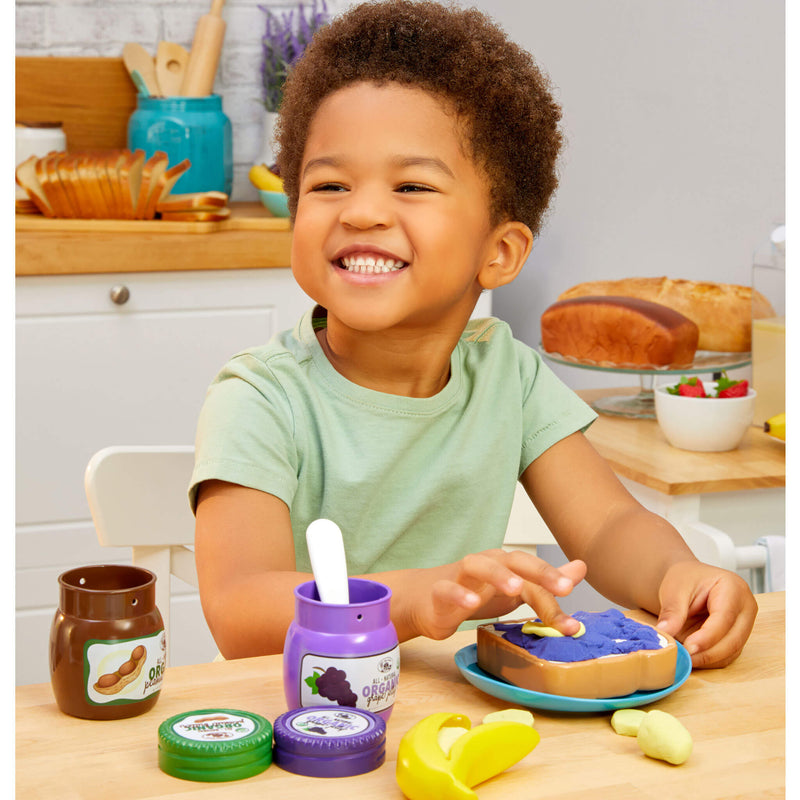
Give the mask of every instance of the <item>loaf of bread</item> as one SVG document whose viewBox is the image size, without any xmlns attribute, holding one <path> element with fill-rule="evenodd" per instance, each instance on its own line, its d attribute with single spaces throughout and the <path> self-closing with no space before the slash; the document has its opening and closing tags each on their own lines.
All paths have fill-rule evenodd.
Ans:
<svg viewBox="0 0 800 800">
<path fill-rule="evenodd" d="M 573 616 L 584 624 L 585 632 L 580 637 L 544 637 L 522 633 L 523 620 L 506 623 L 486 623 L 477 627 L 477 666 L 485 672 L 521 688 L 542 693 L 581 698 L 603 698 L 624 696 L 639 691 L 655 691 L 671 686 L 676 679 L 677 645 L 672 637 L 650 626 L 628 618 L 615 608 L 604 612 L 576 612 Z"/>
<path fill-rule="evenodd" d="M 636 298 L 608 296 L 602 297 L 589 296 L 559 301 L 547 308 L 541 318 L 541 341 L 545 351 L 568 359 L 602 366 L 640 368 L 676 368 L 687 367 L 693 362 L 698 342 L 698 326 L 681 314 L 665 306 Z"/>
<path fill-rule="evenodd" d="M 723 352 L 748 352 L 751 348 L 751 320 L 774 316 L 775 312 L 769 302 L 763 295 L 746 286 L 660 277 L 637 278 L 606 281 L 594 281 L 579 284 L 562 293 L 558 299 L 563 300 L 586 296 L 603 296 L 607 295 L 633 297 L 661 304 L 673 309 L 696 323 L 699 329 L 698 349 Z"/>
<path fill-rule="evenodd" d="M 16 180 L 29 196 L 32 205 L 17 205 L 18 212 L 30 213 L 32 207 L 44 216 L 60 218 L 153 220 L 162 205 L 170 210 L 196 212 L 182 219 L 201 221 L 209 218 L 209 212 L 214 212 L 213 219 L 225 219 L 229 214 L 227 194 L 215 191 L 190 193 L 172 196 L 172 190 L 180 178 L 192 165 L 188 158 L 170 167 L 166 153 L 158 151 L 146 160 L 144 150 L 114 150 L 93 152 L 52 152 L 43 157 L 32 156 L 16 168 Z M 170 204 L 172 197 L 180 198 Z"/>
</svg>

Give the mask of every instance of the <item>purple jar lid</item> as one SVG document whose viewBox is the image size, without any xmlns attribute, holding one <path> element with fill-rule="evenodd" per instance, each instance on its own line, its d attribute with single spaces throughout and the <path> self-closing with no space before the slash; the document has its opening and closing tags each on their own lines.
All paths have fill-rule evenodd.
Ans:
<svg viewBox="0 0 800 800">
<path fill-rule="evenodd" d="M 385 743 L 386 723 L 376 714 L 367 710 L 330 706 L 316 706 L 291 710 L 278 717 L 273 724 L 274 745 L 272 762 L 288 772 L 314 777 L 344 777 L 362 774 L 375 769 L 385 762 Z"/>
</svg>

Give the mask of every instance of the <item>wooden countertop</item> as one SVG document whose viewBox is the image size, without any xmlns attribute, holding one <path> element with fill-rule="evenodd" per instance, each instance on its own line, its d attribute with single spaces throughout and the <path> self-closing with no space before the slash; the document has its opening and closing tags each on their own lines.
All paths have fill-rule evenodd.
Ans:
<svg viewBox="0 0 800 800">
<path fill-rule="evenodd" d="M 388 724 L 386 764 L 363 776 L 325 780 L 292 775 L 273 765 L 260 775 L 229 783 L 191 783 L 161 773 L 157 763 L 157 728 L 165 718 L 194 709 L 222 707 L 254 711 L 272 720 L 287 709 L 283 695 L 281 655 L 173 668 L 167 672 L 159 701 L 152 710 L 136 718 L 106 722 L 80 720 L 64 715 L 56 707 L 49 683 L 16 688 L 16 783 L 17 797 L 130 800 L 134 798 L 280 798 L 284 800 L 322 795 L 328 798 L 403 798 L 395 782 L 396 755 L 401 736 L 424 716 L 440 711 L 466 714 L 477 725 L 485 714 L 508 706 L 465 682 L 452 659 L 458 649 L 474 642 L 474 632 L 462 632 L 441 643 L 421 638 L 401 645 L 401 675 L 397 701 Z M 695 744 L 688 762 L 678 767 L 643 756 L 634 738 L 615 735 L 609 723 L 610 713 L 572 714 L 533 710 L 541 742 L 531 754 L 501 775 L 476 787 L 481 800 L 588 798 L 595 800 L 640 800 L 644 798 L 759 798 L 785 796 L 785 674 L 784 651 L 785 593 L 758 595 L 759 613 L 753 633 L 740 658 L 726 669 L 694 671 L 679 690 L 648 707 L 670 712 L 687 727 Z"/>
<path fill-rule="evenodd" d="M 588 430 L 586 436 L 618 474 L 668 495 L 693 494 L 786 486 L 785 444 L 765 434 L 759 427 L 749 429 L 742 444 L 736 450 L 719 453 L 690 452 L 671 447 L 654 419 L 632 419 L 601 414 Z M 588 402 L 610 395 L 626 394 L 635 395 L 641 390 L 635 388 L 578 391 L 579 395 Z"/>
<path fill-rule="evenodd" d="M 244 269 L 288 267 L 290 262 L 291 233 L 288 219 L 274 218 L 260 203 L 231 203 L 231 218 L 221 222 L 167 222 L 163 221 L 48 219 L 38 215 L 16 215 L 16 276 L 199 270 Z"/>
</svg>

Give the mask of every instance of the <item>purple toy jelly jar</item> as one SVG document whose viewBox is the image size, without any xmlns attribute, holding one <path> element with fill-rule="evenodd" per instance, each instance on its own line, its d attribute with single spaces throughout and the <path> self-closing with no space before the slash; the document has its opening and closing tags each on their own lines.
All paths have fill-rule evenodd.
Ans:
<svg viewBox="0 0 800 800">
<path fill-rule="evenodd" d="M 288 630 L 284 648 L 283 666 L 285 697 L 289 709 L 327 705 L 359 708 L 376 713 L 387 721 L 391 713 L 398 685 L 400 658 L 397 634 L 390 617 L 391 590 L 381 583 L 351 577 L 348 581 L 350 603 L 342 605 L 321 603 L 314 580 L 295 588 L 295 617 Z"/>
</svg>

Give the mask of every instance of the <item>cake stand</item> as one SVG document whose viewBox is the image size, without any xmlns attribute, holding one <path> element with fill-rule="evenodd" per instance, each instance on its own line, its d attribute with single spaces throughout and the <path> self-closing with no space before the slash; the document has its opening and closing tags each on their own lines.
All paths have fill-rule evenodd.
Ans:
<svg viewBox="0 0 800 800">
<path fill-rule="evenodd" d="M 655 419 L 654 400 L 654 382 L 656 377 L 694 375 L 706 373 L 718 373 L 751 365 L 751 352 L 729 353 L 710 351 L 697 351 L 694 361 L 690 366 L 682 369 L 626 367 L 569 359 L 559 354 L 546 352 L 539 344 L 539 351 L 550 362 L 564 366 L 610 373 L 639 375 L 640 391 L 635 395 L 626 394 L 606 396 L 591 403 L 592 408 L 599 413 L 614 416 L 651 419 Z"/>
</svg>

